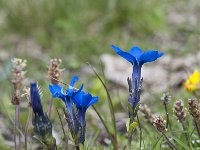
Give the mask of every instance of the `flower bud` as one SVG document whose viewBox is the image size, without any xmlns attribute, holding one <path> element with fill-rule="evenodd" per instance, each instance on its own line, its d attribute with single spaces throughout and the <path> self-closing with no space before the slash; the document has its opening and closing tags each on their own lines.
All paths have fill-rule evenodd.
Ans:
<svg viewBox="0 0 200 150">
<path fill-rule="evenodd" d="M 48 77 L 50 80 L 52 85 L 53 84 L 58 84 L 61 77 L 61 75 L 63 71 L 64 70 L 59 68 L 62 62 L 62 61 L 61 59 L 53 58 L 55 59 L 51 59 L 50 62 L 50 63 L 48 67 Z"/>
<path fill-rule="evenodd" d="M 148 122 L 153 123 L 153 118 L 151 110 L 148 106 L 149 105 L 144 104 L 142 106 L 141 104 L 139 108 L 140 112 L 142 112 L 144 116 L 148 121 Z"/>
<path fill-rule="evenodd" d="M 154 117 L 153 121 L 153 125 L 159 132 L 163 132 L 167 130 L 166 129 L 165 126 L 166 122 L 161 116 L 157 116 L 155 117 Z"/>
<path fill-rule="evenodd" d="M 175 102 L 173 110 L 175 114 L 178 121 L 181 122 L 185 120 L 186 114 L 184 109 L 184 105 L 182 100 L 179 100 Z"/>
<path fill-rule="evenodd" d="M 200 108 L 198 104 L 198 101 L 194 99 L 189 99 L 188 104 L 190 106 L 188 106 L 190 114 L 194 117 L 194 119 L 200 120 Z"/>
</svg>

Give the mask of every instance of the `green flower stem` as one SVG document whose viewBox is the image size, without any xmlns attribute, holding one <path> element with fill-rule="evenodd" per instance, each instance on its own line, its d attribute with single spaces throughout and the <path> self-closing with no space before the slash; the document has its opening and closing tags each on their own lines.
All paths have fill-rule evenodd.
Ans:
<svg viewBox="0 0 200 150">
<path fill-rule="evenodd" d="M 17 126 L 20 130 L 22 128 L 20 122 L 20 105 L 17 105 Z M 18 137 L 19 143 L 18 148 L 21 149 L 21 136 L 18 132 Z"/>
<path fill-rule="evenodd" d="M 140 133 L 140 148 L 141 150 L 142 137 L 142 130 L 140 122 L 138 115 L 137 113 L 137 119 L 139 127 Z"/>
<path fill-rule="evenodd" d="M 128 138 L 128 150 L 131 150 L 131 144 L 132 138 L 132 134 L 130 134 Z"/>
<path fill-rule="evenodd" d="M 15 150 L 17 150 L 18 149 L 17 144 L 17 134 L 16 136 L 17 132 L 16 130 L 17 128 L 17 105 L 15 105 L 15 114 L 14 127 L 14 140 Z"/>
<path fill-rule="evenodd" d="M 56 108 L 58 116 L 59 116 L 59 118 L 61 125 L 63 133 L 64 138 L 63 136 L 63 138 L 66 143 L 65 144 L 65 148 L 63 148 L 68 150 L 68 138 L 65 133 L 64 128 L 63 122 L 62 121 L 61 116 L 58 109 Z"/>
<path fill-rule="evenodd" d="M 194 118 L 194 123 L 199 137 L 200 139 L 200 130 L 197 122 Z"/>
<path fill-rule="evenodd" d="M 166 139 L 168 144 L 171 150 L 172 149 L 173 150 L 173 149 L 178 150 L 173 143 L 170 142 L 170 141 L 164 132 L 162 132 L 162 134 L 165 138 Z"/>
<path fill-rule="evenodd" d="M 189 142 L 188 133 L 185 132 L 187 132 L 184 122 L 181 120 L 180 122 L 182 126 L 184 132 L 185 138 L 188 143 L 188 147 L 190 145 Z"/>
<path fill-rule="evenodd" d="M 28 150 L 27 137 L 28 128 L 31 120 L 32 113 L 32 109 L 30 105 L 29 104 L 28 111 L 28 117 L 25 128 L 25 150 Z"/>
<path fill-rule="evenodd" d="M 166 102 L 163 103 L 165 110 L 167 120 L 166 123 L 166 127 L 167 129 L 169 125 L 170 128 L 169 120 L 169 116 L 167 104 Z"/>
<path fill-rule="evenodd" d="M 50 103 L 48 111 L 48 117 L 50 118 L 51 117 L 51 113 L 53 105 L 53 98 L 51 98 L 50 101 Z"/>
<path fill-rule="evenodd" d="M 66 138 L 66 134 L 65 133 L 63 124 L 61 118 L 60 114 L 58 109 L 56 108 L 58 116 L 59 116 L 59 118 L 61 125 L 64 137 L 64 140 Z"/>
</svg>

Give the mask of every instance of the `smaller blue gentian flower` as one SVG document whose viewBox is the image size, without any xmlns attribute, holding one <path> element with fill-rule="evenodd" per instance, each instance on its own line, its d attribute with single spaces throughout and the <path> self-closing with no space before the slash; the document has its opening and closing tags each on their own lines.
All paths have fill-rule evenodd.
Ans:
<svg viewBox="0 0 200 150">
<path fill-rule="evenodd" d="M 88 107 L 92 105 L 98 101 L 98 97 L 96 96 L 93 97 L 89 92 L 85 92 L 81 91 L 82 92 L 79 92 L 75 94 L 74 94 L 73 98 L 73 102 L 74 102 L 78 111 L 78 121 L 80 125 L 80 131 L 81 129 L 80 136 L 80 140 L 79 142 L 83 144 L 84 144 L 85 138 L 85 125 L 86 127 L 85 117 L 86 109 L 87 111 Z"/>
<path fill-rule="evenodd" d="M 30 98 L 33 111 L 35 115 L 36 116 L 40 117 L 44 116 L 44 114 L 41 102 L 39 91 L 36 83 L 34 82 L 30 84 Z"/>
<path fill-rule="evenodd" d="M 98 101 L 98 97 L 97 96 L 93 97 L 89 92 L 85 92 L 81 91 L 81 92 L 74 94 L 73 98 L 73 102 L 74 102 L 78 110 L 78 112 L 79 120 L 82 122 L 86 121 L 85 120 L 85 113 L 88 108 L 88 107 L 92 105 Z"/>
<path fill-rule="evenodd" d="M 119 55 L 131 63 L 133 67 L 132 78 L 132 88 L 131 98 L 129 98 L 129 101 L 133 108 L 135 109 L 140 100 L 141 84 L 141 69 L 143 64 L 146 63 L 154 61 L 164 55 L 164 53 L 162 52 L 159 53 L 157 50 L 148 50 L 144 52 L 137 46 L 135 46 L 132 48 L 127 52 L 124 51 L 119 48 L 119 47 L 112 45 L 113 50 Z"/>
<path fill-rule="evenodd" d="M 49 89 L 51 93 L 53 98 L 60 98 L 65 104 L 70 114 L 72 113 L 72 108 L 73 104 L 72 99 L 73 94 L 77 93 L 81 91 L 83 87 L 83 85 L 81 86 L 79 90 L 75 90 L 74 85 L 78 80 L 78 77 L 76 76 L 74 76 L 71 81 L 65 93 L 64 90 L 64 86 L 62 86 L 62 87 L 56 84 L 52 85 L 49 85 Z"/>
<path fill-rule="evenodd" d="M 75 112 L 73 100 L 73 96 L 77 93 L 81 92 L 83 85 L 78 89 L 78 90 L 74 88 L 74 84 L 78 81 L 78 77 L 76 76 L 74 76 L 71 80 L 71 81 L 68 87 L 64 93 L 64 86 L 62 86 L 62 87 L 56 84 L 52 85 L 49 85 L 49 89 L 52 94 L 52 97 L 55 98 L 59 98 L 65 103 L 68 113 L 65 114 L 66 116 L 67 121 L 68 125 L 69 128 L 73 138 L 74 139 L 76 144 L 80 143 L 79 142 L 78 138 L 76 136 L 78 135 L 79 129 L 79 124 L 77 120 L 77 113 Z"/>
</svg>

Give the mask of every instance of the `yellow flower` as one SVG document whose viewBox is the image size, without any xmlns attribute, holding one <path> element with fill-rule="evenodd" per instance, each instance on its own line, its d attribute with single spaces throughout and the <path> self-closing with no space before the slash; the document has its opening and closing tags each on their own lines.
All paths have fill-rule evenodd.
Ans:
<svg viewBox="0 0 200 150">
<path fill-rule="evenodd" d="M 186 90 L 189 91 L 194 91 L 200 89 L 200 72 L 197 70 L 195 70 L 192 75 L 190 75 L 183 85 Z"/>
</svg>

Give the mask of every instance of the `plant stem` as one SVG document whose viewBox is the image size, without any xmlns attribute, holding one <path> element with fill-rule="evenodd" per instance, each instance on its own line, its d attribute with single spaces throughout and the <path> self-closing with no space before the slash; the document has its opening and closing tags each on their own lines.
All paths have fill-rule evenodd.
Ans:
<svg viewBox="0 0 200 150">
<path fill-rule="evenodd" d="M 132 138 L 132 134 L 130 134 L 128 138 L 128 150 L 131 150 L 131 144 Z"/>
<path fill-rule="evenodd" d="M 8 110 L 6 109 L 4 109 L 5 112 L 5 116 L 6 114 L 12 124 L 15 126 L 15 120 L 13 120 L 13 119 L 9 114 Z M 24 135 L 22 131 L 17 127 L 16 126 L 16 130 L 20 133 L 23 138 L 24 138 Z M 0 104 L 4 107 L 2 108 L 6 108 L 3 102 Z"/>
<path fill-rule="evenodd" d="M 61 125 L 64 137 L 65 138 L 66 138 L 66 134 L 65 133 L 63 124 L 61 118 L 60 114 L 58 109 L 56 108 L 59 118 Z"/>
<path fill-rule="evenodd" d="M 142 137 L 142 130 L 140 122 L 138 115 L 137 113 L 137 119 L 139 127 L 140 133 L 140 148 L 141 150 Z"/>
<path fill-rule="evenodd" d="M 197 131 L 198 133 L 199 139 L 200 137 L 200 129 L 199 129 L 197 121 L 194 119 L 194 123 Z"/>
<path fill-rule="evenodd" d="M 181 120 L 180 122 L 182 126 L 184 132 L 185 138 L 188 143 L 188 145 L 190 145 L 189 142 L 189 140 L 186 128 L 183 121 Z"/>
<path fill-rule="evenodd" d="M 166 128 L 168 128 L 169 125 L 170 127 L 169 122 L 169 116 L 167 104 L 166 102 L 163 103 L 165 110 L 167 120 L 166 124 Z"/>
<path fill-rule="evenodd" d="M 20 122 L 20 105 L 17 105 L 17 126 L 20 130 L 21 129 Z M 18 148 L 20 149 L 21 143 L 21 138 L 20 134 L 18 134 L 18 138 L 19 142 Z"/>
<path fill-rule="evenodd" d="M 14 128 L 14 140 L 15 150 L 19 149 L 17 147 L 17 134 L 16 136 L 17 132 L 16 129 L 17 131 L 17 105 L 15 105 L 15 115 Z"/>
<path fill-rule="evenodd" d="M 132 134 L 131 132 L 129 136 L 128 134 L 128 150 L 131 150 L 131 146 L 132 138 Z M 129 125 L 130 126 L 133 121 L 133 117 L 130 117 L 129 115 L 130 120 Z M 129 113 L 130 115 L 130 110 Z"/>
<path fill-rule="evenodd" d="M 76 150 L 80 150 L 79 146 L 75 146 Z"/>
<path fill-rule="evenodd" d="M 178 150 L 173 143 L 170 142 L 170 141 L 164 132 L 162 132 L 162 134 L 165 138 L 166 139 L 168 144 L 171 150 L 172 149 L 173 150 L 174 149 Z"/>
<path fill-rule="evenodd" d="M 59 116 L 59 118 L 61 125 L 63 133 L 64 138 L 63 136 L 63 138 L 66 142 L 64 147 L 66 147 L 63 149 L 68 149 L 68 139 L 66 135 L 64 130 L 64 126 L 62 120 L 61 121 L 61 116 L 58 109 L 56 108 L 58 116 Z"/>
<path fill-rule="evenodd" d="M 48 111 L 48 117 L 50 118 L 51 117 L 51 113 L 53 104 L 53 98 L 51 98 L 50 101 L 50 103 Z"/>
<path fill-rule="evenodd" d="M 28 116 L 28 117 L 25 128 L 25 150 L 28 150 L 27 139 L 27 134 L 29 125 L 31 120 L 32 112 L 31 106 L 29 104 L 28 111 L 29 109 Z"/>
</svg>

